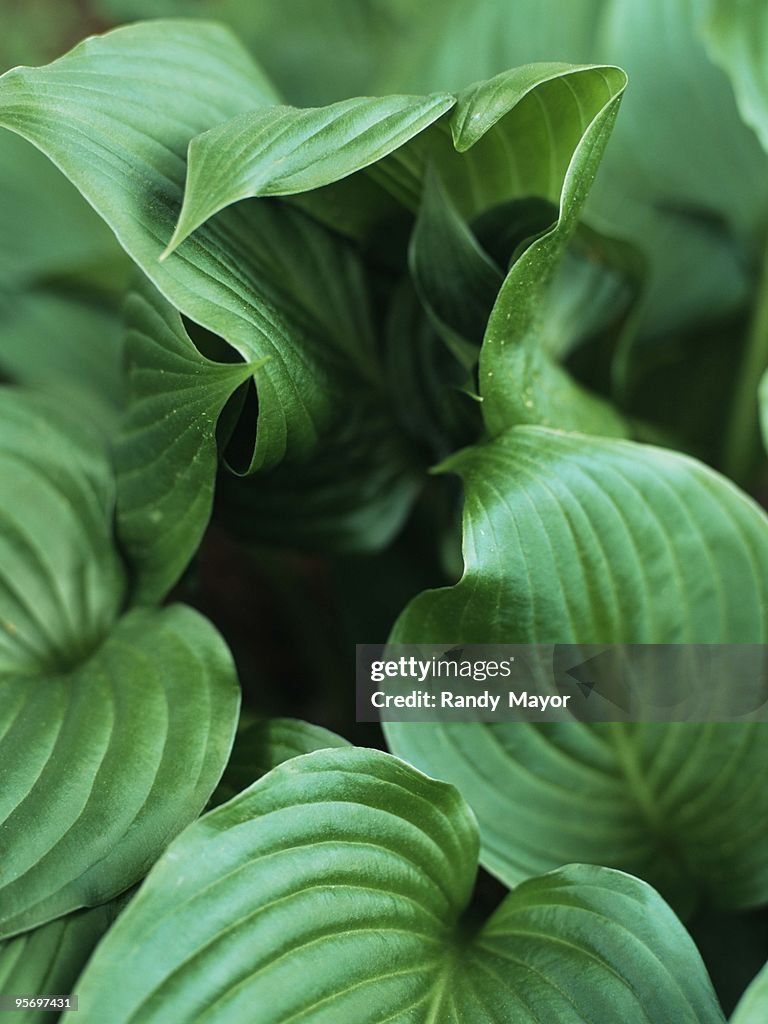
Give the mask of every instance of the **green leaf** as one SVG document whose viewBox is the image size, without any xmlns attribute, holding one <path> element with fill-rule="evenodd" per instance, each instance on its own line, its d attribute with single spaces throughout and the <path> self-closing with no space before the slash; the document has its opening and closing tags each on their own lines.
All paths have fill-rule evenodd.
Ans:
<svg viewBox="0 0 768 1024">
<path fill-rule="evenodd" d="M 190 138 L 235 116 L 271 103 L 274 98 L 260 73 L 224 30 L 197 22 L 156 22 L 128 27 L 87 41 L 46 69 L 17 69 L 0 79 L 0 122 L 35 141 L 64 171 L 114 230 L 124 247 L 169 301 L 181 312 L 230 343 L 248 365 L 257 366 L 258 417 L 241 445 L 237 466 L 242 473 L 274 469 L 285 459 L 286 472 L 266 489 L 267 512 L 260 521 L 261 491 L 243 518 L 258 537 L 260 522 L 273 518 L 275 493 L 282 511 L 299 523 L 296 501 L 317 505 L 315 516 L 302 515 L 309 537 L 334 538 L 338 517 L 342 544 L 360 547 L 372 519 L 377 525 L 369 543 L 382 544 L 401 523 L 415 490 L 413 459 L 388 416 L 389 396 L 381 389 L 382 369 L 366 274 L 359 253 L 296 208 L 270 201 L 242 203 L 217 215 L 163 263 L 157 261 L 172 231 L 182 199 L 186 151 Z M 346 458 L 351 443 L 356 450 L 353 482 L 332 493 L 340 458 Z"/>
<path fill-rule="evenodd" d="M 409 443 L 393 416 L 393 410 L 374 400 L 366 407 L 349 406 L 346 417 L 308 463 L 287 464 L 245 480 L 226 472 L 218 480 L 217 517 L 228 529 L 245 541 L 338 553 L 374 551 L 384 547 L 400 529 L 422 484 L 425 465 L 419 448 Z"/>
<path fill-rule="evenodd" d="M 0 943 L 0 990 L 5 994 L 26 997 L 48 994 L 68 994 L 76 992 L 75 983 L 96 945 L 117 916 L 118 907 L 112 903 L 68 915 L 28 932 Z M 15 1012 L 13 1020 L 21 1024 L 44 1024 L 52 1020 L 51 1011 L 43 1009 L 29 1009 Z"/>
<path fill-rule="evenodd" d="M 559 0 L 519 0 L 512 7 L 500 0 L 448 0 L 440 8 L 411 6 L 409 30 L 401 32 L 385 86 L 410 91 L 458 89 L 479 78 L 488 79 L 512 66 L 554 58 L 577 63 L 606 62 L 626 68 L 632 83 L 587 209 L 588 222 L 605 233 L 632 240 L 649 258 L 651 277 L 641 334 L 650 343 L 659 333 L 730 314 L 749 300 L 750 266 L 755 254 L 754 226 L 768 217 L 768 196 L 763 153 L 749 128 L 741 120 L 727 77 L 711 63 L 697 35 L 699 0 L 670 4 L 663 0 L 574 0 L 565 7 Z M 723 7 L 734 13 L 737 6 L 723 1 Z M 713 142 L 712 125 L 717 126 L 717 144 Z"/>
<path fill-rule="evenodd" d="M 644 332 L 650 336 L 695 323 L 706 325 L 714 316 L 727 316 L 749 301 L 754 267 L 762 253 L 754 227 L 768 220 L 768 184 L 765 172 L 765 156 L 749 127 L 742 122 L 728 78 L 710 60 L 697 32 L 702 3 L 692 0 L 671 5 L 662 0 L 614 0 L 607 8 L 594 59 L 611 60 L 626 68 L 633 84 L 590 203 L 590 211 L 648 253 L 651 271 Z M 715 142 L 711 126 L 717 125 Z"/>
<path fill-rule="evenodd" d="M 728 481 L 691 459 L 663 449 L 522 426 L 488 444 L 458 453 L 445 464 L 464 480 L 464 575 L 455 586 L 420 594 L 405 610 L 392 633 L 394 643 L 764 643 L 768 634 L 768 518 Z M 761 724 L 725 725 L 444 724 L 390 723 L 384 728 L 391 750 L 426 771 L 457 785 L 475 810 L 481 826 L 484 865 L 508 884 L 573 861 L 607 864 L 643 876 L 686 907 L 702 892 L 720 905 L 748 906 L 768 899 L 768 797 L 761 783 L 765 738 Z"/>
<path fill-rule="evenodd" d="M 543 120 L 550 138 L 549 159 L 537 172 L 540 177 L 533 189 L 536 195 L 559 200 L 559 216 L 554 226 L 531 244 L 513 264 L 499 292 L 486 331 L 480 358 L 480 387 L 485 422 L 492 436 L 516 424 L 529 423 L 622 436 L 628 432 L 619 416 L 604 403 L 583 391 L 552 361 L 541 340 L 545 331 L 544 300 L 578 222 L 579 216 L 614 123 L 626 81 L 624 73 L 615 68 L 597 68 L 548 80 L 533 94 L 545 111 Z M 454 117 L 454 136 L 460 149 L 471 144 L 479 132 L 513 101 L 520 88 L 516 71 L 469 89 L 461 96 Z M 514 138 L 512 127 L 506 127 L 507 137 Z"/>
<path fill-rule="evenodd" d="M 768 13 L 761 0 L 736 0 L 730 3 L 723 0 L 703 0 L 701 27 L 710 55 L 731 78 L 743 120 L 754 129 L 764 148 L 768 151 Z"/>
<path fill-rule="evenodd" d="M 124 603 L 125 571 L 115 550 L 112 535 L 114 484 L 102 441 L 90 429 L 62 411 L 53 401 L 5 388 L 0 393 L 4 429 L 0 437 L 0 508 L 0 674 L 30 675 L 67 668 L 92 652 L 105 636 Z"/>
<path fill-rule="evenodd" d="M 269 718 L 256 722 L 238 733 L 230 759 L 219 786 L 211 801 L 216 805 L 231 799 L 274 768 L 292 758 L 319 750 L 349 746 L 348 741 L 329 730 L 313 724 L 292 718 Z"/>
<path fill-rule="evenodd" d="M 464 916 L 476 874 L 477 834 L 473 817 L 455 790 L 425 777 L 385 753 L 354 749 L 319 751 L 285 762 L 241 795 L 191 826 L 158 862 L 140 892 L 100 946 L 78 984 L 82 1023 L 101 1021 L 173 1024 L 205 1015 L 224 1024 L 250 1018 L 256 1005 L 262 1024 L 396 1021 L 489 1024 L 496 1019 L 574 1024 L 617 1016 L 629 1023 L 652 1020 L 697 1024 L 723 1021 L 695 947 L 669 909 L 649 887 L 627 875 L 579 865 L 525 884 L 509 895 L 487 922 L 473 926 Z"/>
<path fill-rule="evenodd" d="M 135 570 L 133 600 L 142 603 L 161 599 L 176 581 L 198 547 L 211 514 L 218 457 L 216 433 L 219 417 L 230 396 L 257 368 L 243 363 L 219 364 L 203 357 L 185 332 L 179 314 L 149 285 L 129 297 L 125 307 L 128 326 L 126 345 L 128 403 L 116 449 L 118 497 L 118 533 Z"/>
<path fill-rule="evenodd" d="M 0 936 L 5 937 L 34 927 L 73 910 L 107 900 L 139 880 L 171 838 L 199 813 L 217 783 L 231 747 L 238 707 L 236 677 L 229 652 L 214 628 L 196 612 L 182 606 L 124 613 L 125 575 L 113 539 L 114 481 L 99 436 L 44 398 L 6 389 L 0 395 L 4 431 L 0 443 L 0 769 L 3 785 L 0 801 Z"/>
<path fill-rule="evenodd" d="M 730 1024 L 763 1024 L 768 1014 L 768 965 L 766 965 L 749 986 L 739 1002 L 730 1020 Z"/>
<path fill-rule="evenodd" d="M 4 340 L 0 352 L 0 373 L 12 381 L 44 390 L 86 410 L 110 432 L 114 427 L 122 398 L 120 321 L 116 293 L 124 281 L 127 262 L 108 229 L 67 180 L 30 143 L 5 131 L 0 134 L 0 192 L 4 198 L 0 211 L 0 328 Z"/>
<path fill-rule="evenodd" d="M 432 124 L 456 103 L 452 95 L 422 96 L 363 97 L 346 100 L 321 108 L 299 109 L 280 105 L 244 114 L 193 139 L 190 144 L 184 202 L 174 234 L 165 253 L 169 253 L 211 216 L 237 201 L 253 197 L 288 195 L 326 186 L 380 160 Z"/>
<path fill-rule="evenodd" d="M 443 463 L 443 469 L 458 472 L 465 483 L 464 534 L 465 574 L 456 586 L 421 595 L 409 606 L 394 634 L 420 634 L 419 642 L 468 642 L 545 643 L 762 643 L 768 635 L 768 518 L 750 499 L 724 478 L 694 460 L 665 449 L 524 426 L 507 432 L 491 443 L 461 451 Z M 718 585 L 706 589 L 701 582 L 701 565 L 706 565 Z M 600 588 L 587 588 L 589 580 L 601 580 Z M 459 622 L 462 635 L 452 635 Z"/>
<path fill-rule="evenodd" d="M 492 307 L 503 281 L 502 271 L 484 250 L 446 192 L 437 173 L 433 170 L 426 178 L 419 215 L 412 233 L 409 248 L 409 259 L 411 274 L 420 298 L 434 326 L 461 364 L 470 369 L 476 364 L 481 343 Z"/>
<path fill-rule="evenodd" d="M 766 371 L 761 382 L 759 396 L 763 439 L 766 450 L 768 453 L 768 371 Z"/>
</svg>

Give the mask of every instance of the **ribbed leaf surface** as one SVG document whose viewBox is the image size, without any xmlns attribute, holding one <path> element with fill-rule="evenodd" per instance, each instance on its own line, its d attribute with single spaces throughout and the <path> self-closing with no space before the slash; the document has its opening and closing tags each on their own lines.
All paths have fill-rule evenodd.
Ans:
<svg viewBox="0 0 768 1024">
<path fill-rule="evenodd" d="M 423 593 L 409 605 L 394 628 L 394 643 L 763 643 L 768 635 L 768 524 L 764 513 L 730 483 L 691 459 L 661 449 L 535 428 L 516 428 L 490 444 L 461 452 L 445 464 L 462 475 L 465 486 L 463 577 L 455 587 Z M 386 725 L 390 749 L 424 770 L 457 785 L 478 814 L 483 840 L 483 863 L 509 884 L 573 860 L 609 864 L 646 877 L 685 906 L 703 890 L 716 902 L 738 906 L 763 902 L 768 895 L 768 805 L 763 780 L 766 766 L 765 724 L 586 725 L 582 724 L 407 724 Z"/>
<path fill-rule="evenodd" d="M 456 791 L 379 752 L 351 749 L 315 752 L 285 763 L 241 795 L 192 825 L 163 856 L 132 903 L 102 943 L 78 984 L 80 1024 L 94 1024 L 107 1017 L 116 1024 L 174 1024 L 200 1017 L 221 1024 L 256 1019 L 262 1024 L 383 1024 L 488 1024 L 500 1020 L 577 1024 L 618 1016 L 629 1024 L 714 1024 L 723 1020 L 695 948 L 667 906 L 648 886 L 623 874 L 592 867 L 573 867 L 520 886 L 478 930 L 462 922 L 476 871 L 477 837 L 474 819 Z"/>
</svg>

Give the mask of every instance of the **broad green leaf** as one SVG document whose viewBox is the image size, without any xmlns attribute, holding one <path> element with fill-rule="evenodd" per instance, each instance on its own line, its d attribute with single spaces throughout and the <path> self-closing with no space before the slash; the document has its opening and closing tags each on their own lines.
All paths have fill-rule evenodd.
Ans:
<svg viewBox="0 0 768 1024">
<path fill-rule="evenodd" d="M 477 831 L 471 812 L 453 788 L 433 781 L 382 752 L 352 749 L 318 751 L 282 764 L 245 792 L 192 825 L 160 859 L 136 897 L 98 949 L 78 984 L 81 1024 L 101 1021 L 175 1024 L 202 1016 L 225 1024 L 250 1019 L 256 1006 L 261 1024 L 373 1022 L 490 1024 L 497 1020 L 575 1024 L 618 1017 L 630 1024 L 652 1020 L 696 1024 L 714 1024 L 723 1018 L 695 948 L 677 919 L 653 890 L 634 878 L 601 868 L 574 866 L 519 886 L 485 923 L 471 923 L 465 915 L 476 875 Z"/>
<path fill-rule="evenodd" d="M 126 573 L 114 547 L 114 480 L 98 435 L 44 398 L 6 389 L 0 395 L 3 430 L 0 445 L 0 773 L 4 781 L 0 798 L 0 937 L 12 936 L 83 906 L 106 901 L 142 877 L 169 840 L 201 811 L 218 780 L 230 750 L 238 709 L 236 678 L 229 651 L 213 627 L 196 612 L 182 606 L 124 613 Z"/>
<path fill-rule="evenodd" d="M 213 804 L 219 804 L 234 797 L 271 770 L 291 758 L 319 750 L 349 746 L 348 741 L 327 729 L 304 721 L 288 718 L 269 718 L 256 722 L 239 732 L 235 740 L 233 750 L 220 784 L 212 799 Z"/>
<path fill-rule="evenodd" d="M 351 547 L 368 544 L 363 532 L 375 521 L 370 544 L 383 543 L 401 523 L 415 489 L 412 457 L 388 417 L 388 395 L 382 394 L 379 344 L 368 293 L 369 283 L 358 252 L 297 209 L 271 201 L 238 204 L 213 218 L 163 263 L 158 260 L 172 232 L 182 198 L 189 138 L 232 117 L 272 103 L 274 96 L 246 55 L 222 29 L 197 22 L 156 22 L 133 26 L 87 41 L 46 69 L 17 69 L 0 79 L 0 122 L 31 139 L 59 165 L 108 223 L 134 260 L 181 313 L 228 341 L 250 366 L 261 365 L 255 378 L 259 414 L 241 445 L 240 472 L 273 469 L 285 459 L 287 471 L 265 489 L 267 506 L 262 520 L 274 523 L 274 503 L 298 525 L 305 523 L 308 543 L 329 538 Z M 338 495 L 333 493 L 340 459 L 346 459 L 351 444 L 356 468 Z M 258 537 L 261 493 L 243 518 Z M 298 512 L 305 498 L 315 511 Z"/>
<path fill-rule="evenodd" d="M 763 1024 L 768 1014 L 768 964 L 753 981 L 743 996 L 730 1019 L 731 1024 Z"/>
<path fill-rule="evenodd" d="M 0 509 L 0 675 L 31 676 L 57 669 L 67 669 L 97 648 L 119 613 L 125 598 L 125 571 L 112 542 L 114 484 L 106 455 L 97 434 L 59 409 L 55 402 L 14 389 L 3 388 L 0 395 L 3 429 L 0 439 Z"/>
<path fill-rule="evenodd" d="M 219 416 L 231 395 L 256 369 L 244 363 L 220 364 L 203 357 L 185 332 L 179 314 L 149 285 L 130 296 L 126 304 L 127 330 L 126 350 L 128 402 L 116 449 L 118 500 L 118 532 L 135 572 L 133 599 L 141 603 L 162 598 L 176 581 L 198 547 L 211 514 L 218 457 L 216 433 Z"/>
<path fill-rule="evenodd" d="M 320 108 L 301 109 L 276 105 L 240 116 L 193 139 L 190 144 L 184 202 L 174 234 L 166 251 L 170 252 L 211 216 L 233 203 L 247 198 L 286 195 L 317 189 L 337 181 L 382 159 L 433 123 L 456 103 L 452 95 L 422 96 L 359 97 Z"/>
<path fill-rule="evenodd" d="M 0 943 L 0 991 L 4 994 L 26 997 L 49 994 L 76 994 L 75 983 L 96 945 L 117 916 L 118 908 L 114 902 L 90 909 L 73 913 L 18 936 Z M 42 1024 L 57 1019 L 58 1015 L 44 1009 L 28 1009 L 14 1012 L 13 1020 L 19 1024 Z"/>
<path fill-rule="evenodd" d="M 761 381 L 759 399 L 760 399 L 761 421 L 764 444 L 768 453 L 768 371 L 766 371 Z"/>
<path fill-rule="evenodd" d="M 728 481 L 691 459 L 663 449 L 522 426 L 489 444 L 461 452 L 446 462 L 464 481 L 464 574 L 456 586 L 423 593 L 408 605 L 393 631 L 392 642 L 437 643 L 763 643 L 768 633 L 768 518 Z M 391 750 L 428 772 L 457 784 L 479 817 L 483 842 L 482 863 L 508 884 L 573 861 L 609 864 L 649 879 L 684 907 L 702 893 L 720 905 L 742 906 L 764 902 L 768 894 L 768 798 L 761 782 L 766 765 L 765 727 L 760 724 L 721 725 L 449 724 L 389 724 L 384 727 Z"/>
<path fill-rule="evenodd" d="M 694 460 L 665 449 L 533 427 L 521 427 L 507 432 L 490 443 L 464 450 L 446 460 L 442 468 L 459 473 L 464 483 L 464 575 L 458 585 L 419 596 L 407 609 L 394 635 L 423 633 L 418 642 L 495 642 L 518 643 L 763 643 L 768 635 L 768 518 L 750 499 L 724 478 Z M 706 588 L 700 576 L 705 564 L 717 584 Z M 587 588 L 588 580 L 601 580 L 600 588 Z M 460 622 L 461 636 L 451 633 Z"/>
<path fill-rule="evenodd" d="M 181 605 L 157 611 L 134 611 L 121 619 L 95 653 L 68 674 L 44 673 L 31 680 L 10 673 L 1 679 L 2 732 L 0 763 L 5 781 L 0 806 L 0 833 L 6 853 L 0 873 L 0 929 L 4 935 L 20 932 L 73 909 L 109 899 L 143 876 L 172 837 L 201 811 L 217 781 L 230 751 L 237 705 L 233 666 L 225 645 L 205 619 Z"/>
<path fill-rule="evenodd" d="M 648 253 L 651 270 L 646 331 L 655 334 L 697 322 L 706 325 L 712 316 L 725 316 L 748 303 L 760 245 L 755 227 L 768 222 L 768 186 L 765 171 L 765 156 L 751 130 L 741 121 L 728 78 L 710 61 L 697 32 L 701 0 L 687 0 L 671 5 L 662 0 L 611 0 L 599 42 L 600 59 L 612 59 L 628 70 L 632 85 L 590 207 Z"/>
</svg>

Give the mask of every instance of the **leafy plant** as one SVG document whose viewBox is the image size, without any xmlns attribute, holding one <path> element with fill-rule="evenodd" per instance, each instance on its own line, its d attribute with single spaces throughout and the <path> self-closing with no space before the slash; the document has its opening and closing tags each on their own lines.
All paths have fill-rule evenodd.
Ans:
<svg viewBox="0 0 768 1024">
<path fill-rule="evenodd" d="M 702 915 L 723 909 L 756 966 L 768 953 L 743 922 L 763 922 L 768 895 L 765 724 L 387 724 L 382 734 L 354 723 L 350 644 L 367 638 L 410 643 L 768 643 L 768 520 L 765 515 L 768 377 L 766 14 L 758 0 L 522 2 L 447 0 L 436 24 L 434 6 L 393 0 L 244 3 L 99 3 L 61 6 L 45 34 L 18 12 L 0 59 L 30 61 L 0 76 L 2 212 L 0 390 L 0 991 L 22 995 L 77 992 L 80 1022 L 299 1022 L 719 1022 L 732 1007 L 728 959 L 710 955 Z M 745 992 L 732 1021 L 751 1024 L 768 1013 L 764 971 Z M 33 1007 L 20 1020 L 50 1019 Z"/>
</svg>

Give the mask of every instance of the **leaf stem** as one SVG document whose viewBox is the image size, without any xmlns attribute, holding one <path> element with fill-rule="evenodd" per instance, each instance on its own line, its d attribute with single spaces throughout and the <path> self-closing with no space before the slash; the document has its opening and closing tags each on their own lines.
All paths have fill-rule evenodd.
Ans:
<svg viewBox="0 0 768 1024">
<path fill-rule="evenodd" d="M 723 454 L 723 469 L 735 481 L 742 483 L 749 477 L 759 443 L 758 418 L 758 390 L 761 378 L 768 367 L 768 244 L 763 259 L 755 304 L 749 327 L 741 365 L 734 389 L 730 418 L 726 432 Z"/>
</svg>

